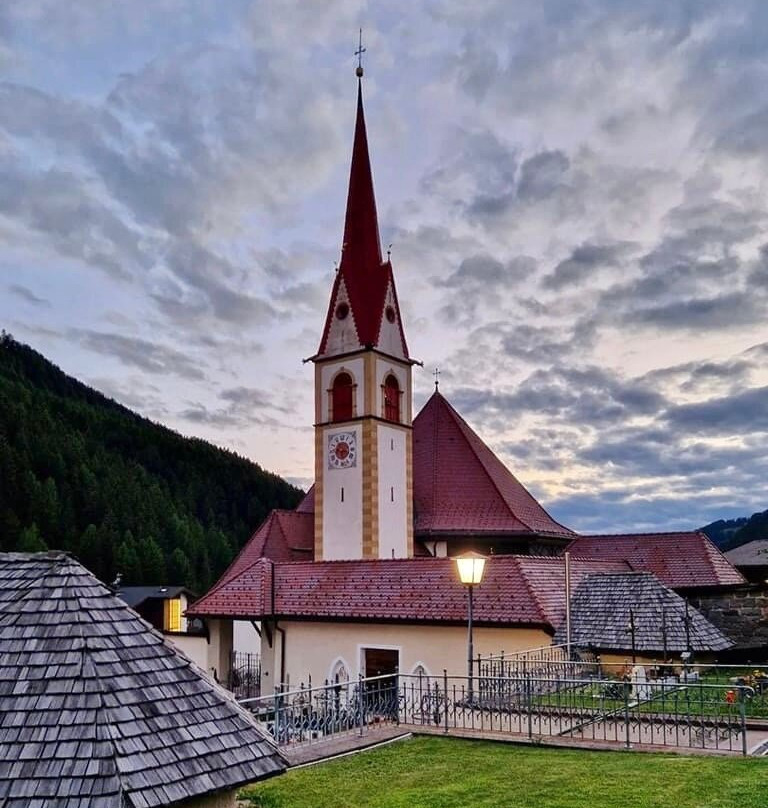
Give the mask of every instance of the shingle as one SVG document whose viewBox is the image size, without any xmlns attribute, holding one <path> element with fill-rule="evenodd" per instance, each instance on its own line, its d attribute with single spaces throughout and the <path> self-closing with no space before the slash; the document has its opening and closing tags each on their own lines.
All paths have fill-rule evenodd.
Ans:
<svg viewBox="0 0 768 808">
<path fill-rule="evenodd" d="M 731 647 L 733 643 L 691 606 L 687 608 L 684 600 L 650 573 L 627 572 L 594 574 L 583 579 L 573 592 L 571 607 L 572 642 L 576 645 L 627 651 L 632 647 L 630 619 L 635 623 L 635 650 L 658 653 L 664 650 L 679 652 L 687 650 L 689 640 L 693 651 L 719 651 Z M 555 634 L 554 642 L 565 642 L 565 625 L 560 625 Z"/>
<path fill-rule="evenodd" d="M 0 719 L 0 797 L 11 807 L 55 802 L 62 808 L 116 808 L 123 805 L 122 790 L 133 805 L 151 808 L 206 793 L 201 773 L 216 787 L 230 788 L 284 769 L 284 762 L 256 724 L 255 720 L 203 673 L 78 564 L 64 554 L 0 554 Z M 205 742 L 227 730 L 231 722 L 243 727 L 239 748 Z M 217 755 L 199 754 L 210 748 L 231 750 Z M 242 767 L 243 754 L 249 765 Z"/>
</svg>

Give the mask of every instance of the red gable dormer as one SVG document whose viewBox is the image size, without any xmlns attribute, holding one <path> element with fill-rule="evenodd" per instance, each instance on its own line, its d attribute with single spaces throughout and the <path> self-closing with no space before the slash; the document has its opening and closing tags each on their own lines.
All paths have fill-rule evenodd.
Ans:
<svg viewBox="0 0 768 808">
<path fill-rule="evenodd" d="M 408 359 L 408 350 L 402 325 L 391 262 L 382 260 L 375 199 L 363 107 L 361 83 L 359 81 L 356 121 L 341 260 L 334 282 L 323 334 L 316 358 L 337 355 L 363 349 L 374 348 L 399 358 Z"/>
</svg>

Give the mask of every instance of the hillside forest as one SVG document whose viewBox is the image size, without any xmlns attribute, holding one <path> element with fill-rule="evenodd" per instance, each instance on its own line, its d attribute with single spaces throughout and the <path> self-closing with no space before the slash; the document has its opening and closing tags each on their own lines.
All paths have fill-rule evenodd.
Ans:
<svg viewBox="0 0 768 808">
<path fill-rule="evenodd" d="M 108 584 L 121 572 L 123 585 L 182 584 L 202 594 L 220 575 L 250 535 L 273 508 L 294 508 L 303 492 L 245 458 L 197 439 L 186 438 L 137 414 L 67 375 L 37 352 L 2 331 L 0 338 L 0 551 L 64 550 L 73 553 L 82 563 Z"/>
</svg>

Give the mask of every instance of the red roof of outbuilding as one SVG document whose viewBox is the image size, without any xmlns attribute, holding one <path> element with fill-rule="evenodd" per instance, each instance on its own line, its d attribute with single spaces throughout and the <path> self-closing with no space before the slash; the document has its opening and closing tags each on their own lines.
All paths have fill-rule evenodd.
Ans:
<svg viewBox="0 0 768 808">
<path fill-rule="evenodd" d="M 674 589 L 693 587 L 719 586 L 744 583 L 744 578 L 701 531 L 662 533 L 579 536 L 567 547 L 573 554 L 599 560 L 626 560 L 634 570 L 650 571 L 665 584 Z"/>
<path fill-rule="evenodd" d="M 228 582 L 215 588 L 187 611 L 192 614 L 254 618 L 275 614 L 282 617 L 463 623 L 466 619 L 466 591 L 458 581 L 454 560 L 446 558 L 275 563 L 262 558 Z M 474 617 L 478 623 L 495 624 L 556 626 L 564 613 L 564 559 L 555 557 L 494 556 L 487 565 L 485 577 L 474 593 Z M 574 588 L 589 573 L 627 570 L 622 562 L 598 562 L 575 559 L 572 563 L 572 584 Z M 274 572 L 274 600 L 271 592 Z"/>
<path fill-rule="evenodd" d="M 485 444 L 441 394 L 436 391 L 413 421 L 414 529 L 417 537 L 461 532 L 528 535 L 533 534 L 566 537 L 574 536 L 573 531 L 556 522 Z"/>
</svg>

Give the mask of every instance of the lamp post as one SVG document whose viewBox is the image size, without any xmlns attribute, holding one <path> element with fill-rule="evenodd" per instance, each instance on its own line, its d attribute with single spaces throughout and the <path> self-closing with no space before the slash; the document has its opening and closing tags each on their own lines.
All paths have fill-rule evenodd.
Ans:
<svg viewBox="0 0 768 808">
<path fill-rule="evenodd" d="M 467 588 L 468 596 L 468 697 L 469 704 L 473 701 L 473 590 L 474 586 L 481 583 L 483 576 L 486 561 L 486 557 L 473 551 L 471 551 L 456 557 L 456 562 L 460 581 Z"/>
</svg>

